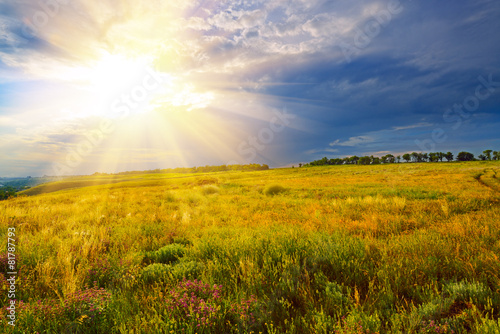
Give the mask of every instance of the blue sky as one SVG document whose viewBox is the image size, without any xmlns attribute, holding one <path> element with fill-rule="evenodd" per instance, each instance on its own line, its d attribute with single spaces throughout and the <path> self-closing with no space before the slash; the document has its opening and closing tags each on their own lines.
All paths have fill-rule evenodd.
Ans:
<svg viewBox="0 0 500 334">
<path fill-rule="evenodd" d="M 0 0 L 0 176 L 85 174 L 174 167 L 259 162 L 276 167 L 312 161 L 324 157 L 396 154 L 415 151 L 469 151 L 478 154 L 487 149 L 500 150 L 500 3 L 496 1 L 335 1 L 306 0 L 268 1 L 162 1 L 103 0 L 98 2 L 72 0 L 12 1 Z"/>
</svg>

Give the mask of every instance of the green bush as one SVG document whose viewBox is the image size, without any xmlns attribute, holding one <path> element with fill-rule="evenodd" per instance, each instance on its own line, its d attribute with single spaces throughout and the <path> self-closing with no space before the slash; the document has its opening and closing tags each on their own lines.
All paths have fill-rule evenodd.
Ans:
<svg viewBox="0 0 500 334">
<path fill-rule="evenodd" d="M 187 278 L 192 279 L 198 278 L 201 274 L 204 267 L 201 263 L 194 261 L 182 261 L 177 264 L 171 267 L 171 273 L 174 278 L 177 279 Z"/>
<path fill-rule="evenodd" d="M 283 186 L 276 184 L 272 185 L 270 185 L 264 189 L 264 194 L 268 196 L 273 196 L 286 191 L 286 187 L 285 189 Z"/>
<path fill-rule="evenodd" d="M 177 198 L 174 192 L 170 191 L 167 191 L 165 195 L 165 200 L 170 203 L 176 202 L 177 200 Z"/>
<path fill-rule="evenodd" d="M 417 313 L 420 318 L 424 320 L 428 320 L 439 319 L 443 317 L 443 315 L 447 313 L 453 304 L 454 300 L 450 298 L 443 299 L 437 298 L 429 302 L 422 304 L 418 309 Z"/>
<path fill-rule="evenodd" d="M 351 301 L 349 297 L 343 293 L 343 289 L 340 285 L 335 282 L 328 282 L 324 291 L 325 305 L 331 309 L 336 309 L 345 312 L 349 309 L 352 305 Z"/>
<path fill-rule="evenodd" d="M 467 302 L 471 300 L 475 303 L 482 305 L 486 304 L 488 298 L 491 292 L 489 288 L 481 283 L 471 283 L 462 281 L 457 283 L 451 283 L 444 286 L 443 291 L 444 294 L 453 298 L 458 301 L 462 301 Z"/>
<path fill-rule="evenodd" d="M 169 264 L 178 260 L 184 256 L 186 250 L 185 246 L 181 244 L 174 243 L 163 247 L 156 251 L 146 253 L 144 259 L 145 262 L 149 262 Z"/>
<path fill-rule="evenodd" d="M 204 267 L 201 263 L 194 261 L 185 261 L 173 265 L 160 263 L 156 263 L 149 265 L 142 270 L 141 274 L 142 280 L 146 283 L 151 283 L 160 280 L 166 280 L 170 279 L 179 280 L 184 278 L 193 279 L 199 277 Z"/>
</svg>

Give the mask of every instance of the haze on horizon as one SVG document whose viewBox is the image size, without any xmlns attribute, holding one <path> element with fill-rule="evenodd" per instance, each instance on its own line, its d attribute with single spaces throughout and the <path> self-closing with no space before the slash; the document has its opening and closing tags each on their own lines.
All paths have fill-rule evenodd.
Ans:
<svg viewBox="0 0 500 334">
<path fill-rule="evenodd" d="M 104 0 L 97 2 L 78 0 L 0 1 L 0 176 L 84 174 L 236 163 L 264 163 L 274 167 L 311 161 L 327 156 L 400 154 L 415 151 L 469 151 L 476 154 L 486 149 L 500 150 L 500 1 L 445 0 L 438 2 L 353 0 L 223 1 L 160 1 Z"/>
</svg>

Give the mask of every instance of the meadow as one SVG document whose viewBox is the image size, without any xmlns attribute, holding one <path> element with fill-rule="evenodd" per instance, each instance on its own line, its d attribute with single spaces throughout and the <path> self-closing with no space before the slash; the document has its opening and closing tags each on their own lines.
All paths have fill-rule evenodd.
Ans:
<svg viewBox="0 0 500 334">
<path fill-rule="evenodd" d="M 114 177 L 90 176 L 32 188 L 23 196 L 0 202 L 0 246 L 6 250 L 8 228 L 15 228 L 18 278 L 15 328 L 7 324 L 8 288 L 7 275 L 0 274 L 0 333 L 375 333 L 500 333 L 500 163 L 495 161 L 461 163 L 411 163 L 362 166 L 354 165 L 315 167 L 245 172 L 224 172 L 189 175 L 158 174 Z M 0 273 L 8 272 L 8 256 L 0 254 Z"/>
</svg>

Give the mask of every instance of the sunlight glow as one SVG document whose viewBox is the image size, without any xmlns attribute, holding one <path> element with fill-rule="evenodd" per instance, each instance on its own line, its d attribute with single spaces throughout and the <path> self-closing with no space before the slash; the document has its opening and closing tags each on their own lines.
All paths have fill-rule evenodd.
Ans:
<svg viewBox="0 0 500 334">
<path fill-rule="evenodd" d="M 184 81 L 187 79 L 174 76 L 168 73 L 160 72 L 153 69 L 153 58 L 146 56 L 134 58 L 130 58 L 120 55 L 106 53 L 98 60 L 85 67 L 73 69 L 67 76 L 67 80 L 77 84 L 81 90 L 88 92 L 85 99 L 68 96 L 68 101 L 73 101 L 75 105 L 65 109 L 79 111 L 72 114 L 77 117 L 99 116 L 113 118 L 118 117 L 117 110 L 128 109 L 127 115 L 144 114 L 156 110 L 167 112 L 188 112 L 208 108 L 215 98 L 215 94 L 211 92 L 205 92 L 196 87 L 196 83 Z"/>
<path fill-rule="evenodd" d="M 149 61 L 146 59 L 129 59 L 119 55 L 105 54 L 89 72 L 89 85 L 100 93 L 105 93 L 121 87 L 128 86 L 135 83 L 137 76 L 144 72 L 149 65 Z"/>
<path fill-rule="evenodd" d="M 192 83 L 182 84 L 177 83 L 167 88 L 154 102 L 159 107 L 175 107 L 172 109 L 184 109 L 189 112 L 194 110 L 207 108 L 215 98 L 215 94 L 211 92 L 202 93 L 197 91 L 195 87 Z"/>
</svg>

